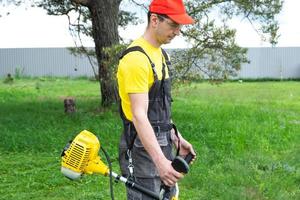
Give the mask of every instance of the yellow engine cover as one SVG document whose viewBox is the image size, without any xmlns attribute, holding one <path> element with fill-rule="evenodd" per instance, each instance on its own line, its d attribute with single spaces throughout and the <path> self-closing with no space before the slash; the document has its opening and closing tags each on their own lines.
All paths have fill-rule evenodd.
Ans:
<svg viewBox="0 0 300 200">
<path fill-rule="evenodd" d="M 72 142 L 69 147 L 64 153 L 61 164 L 63 168 L 64 167 L 76 172 L 83 173 L 87 173 L 91 174 L 94 172 L 100 173 L 104 175 L 107 175 L 109 171 L 107 167 L 101 160 L 100 156 L 98 154 L 100 147 L 100 143 L 97 137 L 92 133 L 86 130 L 83 130 L 78 134 Z"/>
</svg>

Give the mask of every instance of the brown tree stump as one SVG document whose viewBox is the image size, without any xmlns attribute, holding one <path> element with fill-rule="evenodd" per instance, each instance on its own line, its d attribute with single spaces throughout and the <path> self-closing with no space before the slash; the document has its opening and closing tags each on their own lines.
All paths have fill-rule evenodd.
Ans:
<svg viewBox="0 0 300 200">
<path fill-rule="evenodd" d="M 65 113 L 74 113 L 76 111 L 75 106 L 75 102 L 74 98 L 67 98 L 65 99 L 64 100 L 64 109 Z"/>
</svg>

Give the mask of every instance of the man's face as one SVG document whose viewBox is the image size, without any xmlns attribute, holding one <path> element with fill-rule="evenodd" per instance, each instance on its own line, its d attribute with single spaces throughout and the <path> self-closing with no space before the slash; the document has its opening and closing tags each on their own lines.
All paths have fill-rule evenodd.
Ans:
<svg viewBox="0 0 300 200">
<path fill-rule="evenodd" d="M 172 39 L 176 36 L 180 34 L 180 31 L 182 27 L 182 25 L 178 24 L 169 18 L 164 17 L 160 15 L 154 14 L 156 18 L 157 16 L 157 25 L 155 29 L 156 37 L 157 41 L 161 44 L 166 44 L 170 43 Z"/>
</svg>

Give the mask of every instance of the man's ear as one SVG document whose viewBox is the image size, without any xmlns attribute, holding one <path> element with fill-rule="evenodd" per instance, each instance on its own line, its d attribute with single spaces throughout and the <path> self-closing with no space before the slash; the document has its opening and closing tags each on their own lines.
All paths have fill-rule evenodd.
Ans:
<svg viewBox="0 0 300 200">
<path fill-rule="evenodd" d="M 154 27 L 158 27 L 157 26 L 159 22 L 159 19 L 157 15 L 155 14 L 151 14 L 150 19 L 150 25 Z"/>
</svg>

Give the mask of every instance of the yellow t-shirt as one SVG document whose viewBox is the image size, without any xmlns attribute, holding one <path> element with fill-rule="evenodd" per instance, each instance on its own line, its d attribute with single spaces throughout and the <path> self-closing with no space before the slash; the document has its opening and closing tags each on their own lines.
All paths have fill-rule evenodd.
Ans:
<svg viewBox="0 0 300 200">
<path fill-rule="evenodd" d="M 117 73 L 117 77 L 119 90 L 119 94 L 121 99 L 123 112 L 128 120 L 132 120 L 131 106 L 128 94 L 133 93 L 147 93 L 151 87 L 154 81 L 154 77 L 151 65 L 146 55 L 138 51 L 134 51 L 127 54 L 120 60 Z M 155 65 L 156 70 L 159 81 L 162 79 L 162 60 L 165 64 L 165 60 L 162 53 L 161 48 L 157 48 L 153 46 L 142 37 L 134 41 L 133 41 L 129 47 L 136 46 L 140 46 L 144 50 L 151 60 Z M 168 78 L 168 70 L 166 66 L 166 78 Z"/>
</svg>

